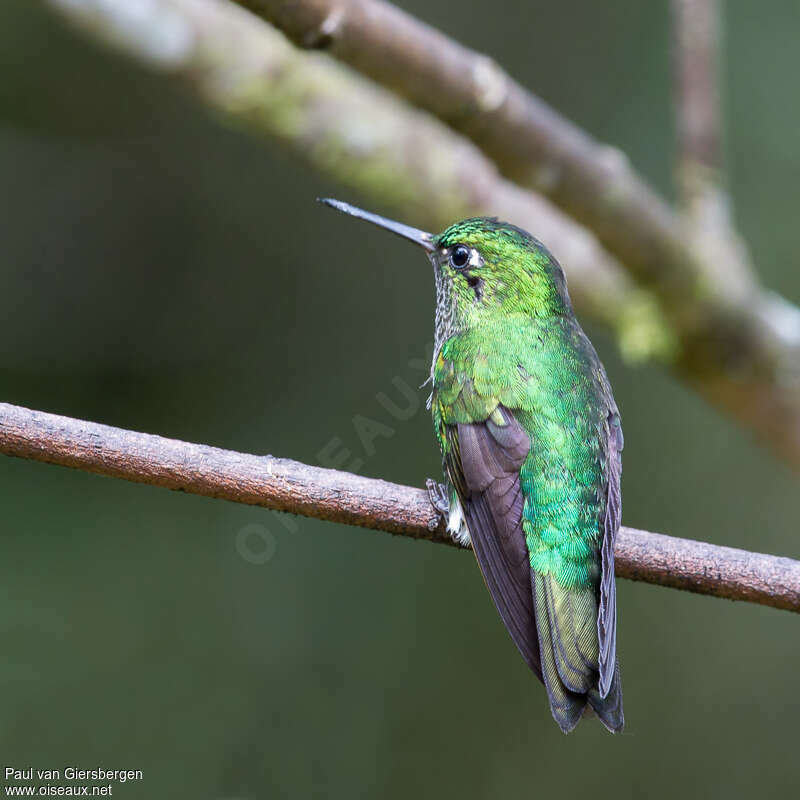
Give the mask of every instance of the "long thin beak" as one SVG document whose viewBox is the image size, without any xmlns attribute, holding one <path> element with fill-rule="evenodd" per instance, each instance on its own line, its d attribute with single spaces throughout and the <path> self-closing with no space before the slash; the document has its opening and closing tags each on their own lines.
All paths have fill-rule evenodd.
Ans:
<svg viewBox="0 0 800 800">
<path fill-rule="evenodd" d="M 365 220 L 390 231 L 417 244 L 430 252 L 435 251 L 434 239 L 433 235 L 412 227 L 363 210 L 344 202 L 329 198 L 318 198 L 319 202 L 352 216 Z"/>
</svg>

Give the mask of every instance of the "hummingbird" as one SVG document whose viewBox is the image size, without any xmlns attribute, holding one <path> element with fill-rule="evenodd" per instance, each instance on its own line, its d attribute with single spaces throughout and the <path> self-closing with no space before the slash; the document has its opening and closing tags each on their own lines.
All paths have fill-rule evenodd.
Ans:
<svg viewBox="0 0 800 800">
<path fill-rule="evenodd" d="M 446 483 L 427 481 L 431 502 L 444 518 L 451 536 L 462 545 L 471 545 L 496 609 L 527 665 L 544 684 L 552 715 L 564 733 L 570 732 L 584 714 L 594 713 L 610 732 L 621 732 L 624 722 L 620 673 L 616 654 L 615 539 L 621 520 L 621 455 L 623 439 L 619 412 L 603 365 L 574 314 L 562 268 L 542 243 L 520 227 L 485 216 L 457 221 L 441 233 L 432 234 L 326 197 L 321 203 L 372 223 L 420 245 L 433 265 L 436 291 L 435 334 L 429 403 Z"/>
</svg>

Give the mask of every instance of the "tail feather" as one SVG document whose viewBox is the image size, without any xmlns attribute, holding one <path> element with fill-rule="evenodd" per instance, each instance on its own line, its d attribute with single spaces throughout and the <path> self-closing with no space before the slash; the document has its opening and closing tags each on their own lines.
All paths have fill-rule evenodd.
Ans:
<svg viewBox="0 0 800 800">
<path fill-rule="evenodd" d="M 556 666 L 561 681 L 569 691 L 586 694 L 596 682 L 595 674 L 598 662 L 598 638 L 596 629 L 597 603 L 594 590 L 590 587 L 566 589 L 554 581 L 549 575 L 541 579 Z"/>
<path fill-rule="evenodd" d="M 605 698 L 601 696 L 599 690 L 592 690 L 588 696 L 590 706 L 605 727 L 612 733 L 620 733 L 624 727 L 624 714 L 619 663 L 616 662 L 610 689 Z"/>
<path fill-rule="evenodd" d="M 587 703 L 608 729 L 613 732 L 621 731 L 624 723 L 621 687 L 618 664 L 606 698 L 601 697 L 599 686 L 599 645 L 597 629 L 597 616 L 598 610 L 596 594 L 592 587 L 565 589 L 551 576 L 532 572 L 532 585 L 535 617 L 538 636 L 543 681 L 546 687 L 552 715 L 564 733 L 568 733 L 575 727 L 586 709 Z"/>
</svg>

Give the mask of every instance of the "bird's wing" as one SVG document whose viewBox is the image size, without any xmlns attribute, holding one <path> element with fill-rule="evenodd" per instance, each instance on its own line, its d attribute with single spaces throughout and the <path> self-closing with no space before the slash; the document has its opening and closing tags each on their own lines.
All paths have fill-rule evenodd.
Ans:
<svg viewBox="0 0 800 800">
<path fill-rule="evenodd" d="M 624 443 L 618 412 L 613 407 L 606 418 L 601 436 L 605 451 L 607 484 L 605 508 L 601 523 L 602 544 L 601 549 L 602 566 L 598 617 L 599 659 L 599 694 L 604 698 L 609 694 L 615 677 L 616 659 L 616 601 L 614 555 L 615 539 L 621 523 L 621 453 Z"/>
<path fill-rule="evenodd" d="M 533 606 L 529 557 L 522 526 L 524 498 L 520 480 L 520 470 L 529 453 L 531 444 L 529 435 L 508 409 L 498 405 L 496 410 L 484 421 L 447 425 L 446 432 L 445 468 L 462 504 L 475 554 L 486 583 L 497 609 L 511 636 L 530 668 L 542 679 L 538 639 Z"/>
</svg>

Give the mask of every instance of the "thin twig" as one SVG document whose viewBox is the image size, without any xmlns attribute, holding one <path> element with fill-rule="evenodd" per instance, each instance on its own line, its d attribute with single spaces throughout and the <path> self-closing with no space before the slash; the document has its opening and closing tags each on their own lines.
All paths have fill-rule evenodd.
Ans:
<svg viewBox="0 0 800 800">
<path fill-rule="evenodd" d="M 452 545 L 425 491 L 269 456 L 256 456 L 139 433 L 0 403 L 0 453 L 65 466 L 103 475 L 156 486 Z M 623 527 L 618 536 L 616 551 L 617 576 L 710 595 L 800 612 L 800 561 L 739 550 Z"/>
<path fill-rule="evenodd" d="M 749 258 L 733 227 L 729 196 L 726 191 L 722 139 L 722 102 L 720 58 L 721 10 L 720 0 L 672 0 L 673 56 L 673 83 L 677 142 L 676 177 L 687 237 L 698 252 L 705 252 L 705 261 L 717 272 L 716 281 L 731 279 L 738 283 L 746 279 L 740 272 L 749 270 Z"/>
<path fill-rule="evenodd" d="M 722 170 L 721 111 L 719 54 L 720 36 L 720 0 L 672 0 L 673 31 L 674 35 L 673 55 L 675 78 L 674 83 L 679 160 L 685 164 L 701 168 L 715 175 Z"/>
<path fill-rule="evenodd" d="M 734 229 L 730 198 L 726 189 L 722 136 L 722 104 L 720 50 L 722 10 L 720 0 L 672 0 L 673 42 L 673 77 L 677 142 L 676 177 L 686 240 L 702 257 L 714 285 L 731 282 L 735 285 L 745 285 L 750 273 L 750 259 L 744 244 Z"/>
</svg>

